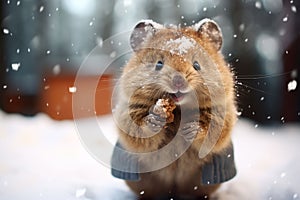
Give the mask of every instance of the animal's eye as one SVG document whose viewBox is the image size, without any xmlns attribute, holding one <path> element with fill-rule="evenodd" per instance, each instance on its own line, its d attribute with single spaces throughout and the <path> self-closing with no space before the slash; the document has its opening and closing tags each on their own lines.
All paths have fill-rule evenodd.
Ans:
<svg viewBox="0 0 300 200">
<path fill-rule="evenodd" d="M 157 70 L 157 71 L 162 69 L 164 64 L 163 63 L 162 61 L 159 61 L 156 63 L 155 70 Z"/>
<path fill-rule="evenodd" d="M 198 71 L 202 69 L 201 68 L 200 64 L 196 61 L 194 61 L 193 65 L 194 69 Z"/>
</svg>

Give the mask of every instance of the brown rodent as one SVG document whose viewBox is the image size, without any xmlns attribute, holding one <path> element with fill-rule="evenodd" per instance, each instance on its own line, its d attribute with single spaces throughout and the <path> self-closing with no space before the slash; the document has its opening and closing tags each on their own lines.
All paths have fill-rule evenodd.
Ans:
<svg viewBox="0 0 300 200">
<path fill-rule="evenodd" d="M 218 25 L 213 20 L 205 19 L 192 26 L 184 27 L 164 26 L 149 20 L 139 22 L 135 27 L 130 38 L 130 42 L 134 52 L 131 58 L 124 68 L 120 81 L 120 94 L 115 116 L 119 131 L 119 143 L 125 150 L 136 153 L 155 152 L 171 142 L 178 133 L 184 140 L 191 142 L 185 152 L 169 165 L 155 171 L 143 172 L 139 174 L 139 180 L 126 180 L 127 185 L 138 195 L 142 198 L 150 198 L 179 196 L 208 198 L 219 187 L 220 183 L 232 178 L 235 174 L 231 138 L 231 132 L 236 120 L 236 108 L 234 94 L 234 85 L 233 76 L 228 65 L 224 60 L 220 51 L 222 44 L 222 34 Z M 170 110 L 174 116 L 170 121 L 153 110 L 161 98 L 177 105 Z M 214 181 L 201 182 L 201 177 L 210 176 L 203 173 L 212 173 Z M 201 148 L 208 151 L 204 158 L 199 157 L 199 152 Z M 141 165 L 157 164 L 140 160 Z M 165 154 L 154 162 L 159 162 L 167 158 Z M 220 166 L 215 163 L 222 159 Z M 222 171 L 219 180 L 217 174 Z"/>
</svg>

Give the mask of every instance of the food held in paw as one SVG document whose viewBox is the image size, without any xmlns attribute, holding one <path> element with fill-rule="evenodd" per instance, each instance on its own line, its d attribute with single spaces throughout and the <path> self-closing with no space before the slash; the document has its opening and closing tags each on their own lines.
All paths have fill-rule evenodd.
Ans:
<svg viewBox="0 0 300 200">
<path fill-rule="evenodd" d="M 153 113 L 159 115 L 161 117 L 166 119 L 166 123 L 172 123 L 174 120 L 174 114 L 172 113 L 173 111 L 176 107 L 175 103 L 170 99 L 158 99 L 158 100 L 155 105 L 153 109 Z"/>
</svg>

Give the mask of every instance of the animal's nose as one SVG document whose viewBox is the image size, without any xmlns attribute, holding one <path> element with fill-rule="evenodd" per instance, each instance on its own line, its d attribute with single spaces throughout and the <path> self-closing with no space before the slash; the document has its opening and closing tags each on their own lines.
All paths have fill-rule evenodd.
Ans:
<svg viewBox="0 0 300 200">
<path fill-rule="evenodd" d="M 179 89 L 185 86 L 185 80 L 182 76 L 177 74 L 177 76 L 176 74 L 173 78 L 173 85 L 178 89 Z"/>
</svg>

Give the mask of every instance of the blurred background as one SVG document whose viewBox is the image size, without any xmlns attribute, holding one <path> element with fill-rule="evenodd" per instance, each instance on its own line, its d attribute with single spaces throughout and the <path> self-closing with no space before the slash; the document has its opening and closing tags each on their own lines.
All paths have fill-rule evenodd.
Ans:
<svg viewBox="0 0 300 200">
<path fill-rule="evenodd" d="M 73 87 L 76 74 L 81 64 L 91 51 L 109 37 L 124 31 L 129 31 L 140 19 L 151 19 L 163 24 L 171 24 L 191 25 L 206 17 L 211 18 L 218 22 L 223 32 L 224 44 L 222 51 L 226 59 L 230 63 L 236 78 L 236 87 L 239 110 L 238 114 L 263 125 L 284 124 L 288 122 L 300 122 L 300 94 L 299 90 L 300 56 L 300 0 L 168 0 L 69 0 L 3 0 L 0 5 L 1 27 L 0 38 L 0 109 L 7 113 L 19 113 L 29 117 L 42 112 L 57 120 L 72 119 L 72 95 L 77 89 Z M 114 80 L 123 65 L 115 65 L 112 70 L 106 71 L 105 75 L 101 77 L 95 99 L 97 103 L 94 109 L 89 111 L 98 115 L 109 114 L 111 110 L 111 97 Z M 98 78 L 93 69 L 102 66 L 96 62 L 92 62 L 82 78 L 88 91 L 90 81 Z M 90 115 L 83 112 L 82 117 Z"/>
</svg>

